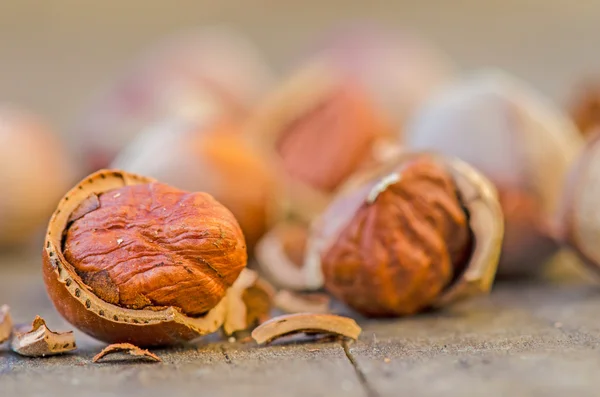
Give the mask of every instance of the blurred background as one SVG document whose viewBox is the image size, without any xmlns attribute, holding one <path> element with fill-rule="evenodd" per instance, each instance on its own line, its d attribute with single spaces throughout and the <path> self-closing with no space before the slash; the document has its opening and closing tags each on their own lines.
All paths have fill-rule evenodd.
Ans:
<svg viewBox="0 0 600 397">
<path fill-rule="evenodd" d="M 0 106 L 0 181 L 6 194 L 0 200 L 0 249 L 20 247 L 39 240 L 58 199 L 84 175 L 108 166 L 148 175 L 180 188 L 211 193 L 235 214 L 245 232 L 251 255 L 261 239 L 272 229 L 281 245 L 288 237 L 288 221 L 293 220 L 294 248 L 301 263 L 308 226 L 331 201 L 338 189 L 356 172 L 398 148 L 431 149 L 467 160 L 491 179 L 499 189 L 508 229 L 503 258 L 520 272 L 530 252 L 542 263 L 558 250 L 554 221 L 563 187 L 563 179 L 583 144 L 583 135 L 600 127 L 600 85 L 589 98 L 579 98 L 582 86 L 589 89 L 600 74 L 600 55 L 596 40 L 600 33 L 600 1 L 532 0 L 427 2 L 402 0 L 396 1 L 190 1 L 164 2 L 143 0 L 88 2 L 69 0 L 40 1 L 25 0 L 0 3 Z M 471 80 L 472 74 L 492 68 L 507 75 Z M 432 100 L 445 87 L 451 87 L 446 98 Z"/>
<path fill-rule="evenodd" d="M 458 0 L 450 2 L 428 2 L 412 0 L 376 0 L 367 2 L 350 0 L 306 1 L 230 0 L 213 1 L 181 0 L 172 2 L 145 0 L 82 2 L 75 0 L 56 0 L 50 1 L 21 0 L 0 2 L 0 100 L 15 102 L 46 117 L 60 134 L 67 134 L 74 116 L 88 104 L 92 95 L 114 79 L 136 54 L 147 49 L 164 36 L 188 28 L 208 24 L 228 24 L 245 34 L 260 47 L 267 59 L 278 71 L 282 71 L 315 41 L 337 23 L 365 18 L 391 27 L 411 28 L 424 35 L 448 53 L 462 67 L 468 70 L 484 66 L 499 66 L 530 82 L 559 102 L 566 101 L 574 83 L 600 69 L 600 52 L 597 47 L 597 38 L 600 33 L 600 2 L 596 0 L 575 2 L 564 0 L 512 0 L 485 2 L 474 0 Z"/>
</svg>

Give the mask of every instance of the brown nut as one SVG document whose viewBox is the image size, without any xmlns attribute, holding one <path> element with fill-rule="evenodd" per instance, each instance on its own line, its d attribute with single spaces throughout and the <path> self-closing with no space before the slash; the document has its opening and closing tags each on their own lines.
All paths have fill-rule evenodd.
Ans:
<svg viewBox="0 0 600 397">
<path fill-rule="evenodd" d="M 475 170 L 461 161 L 424 153 L 405 153 L 393 161 L 350 182 L 320 218 L 315 221 L 308 245 L 305 269 L 313 277 L 323 277 L 326 290 L 354 309 L 368 316 L 395 316 L 412 314 L 433 306 L 440 306 L 472 295 L 488 292 L 494 279 L 503 232 L 502 214 L 492 184 Z"/>
<path fill-rule="evenodd" d="M 31 327 L 27 326 L 17 327 L 11 341 L 11 349 L 16 353 L 23 356 L 32 357 L 42 357 L 61 354 L 77 349 L 74 335 L 72 331 L 62 332 L 53 332 L 47 326 L 43 318 L 36 315 Z"/>
<path fill-rule="evenodd" d="M 252 333 L 252 338 L 259 344 L 264 344 L 289 335 L 300 333 L 311 333 L 335 335 L 357 340 L 362 330 L 353 319 L 331 314 L 299 313 L 295 314 L 284 315 L 273 318 L 255 329 Z"/>
<path fill-rule="evenodd" d="M 282 169 L 287 191 L 288 207 L 290 214 L 309 221 L 326 206 L 332 194 L 353 172 L 371 162 L 377 157 L 379 147 L 393 138 L 392 129 L 364 91 L 356 84 L 338 74 L 326 64 L 318 63 L 301 70 L 270 96 L 255 113 L 248 126 L 249 134 L 274 152 L 278 167 Z"/>
<path fill-rule="evenodd" d="M 478 169 L 496 185 L 505 217 L 506 231 L 498 272 L 498 276 L 517 276 L 532 275 L 540 272 L 559 247 L 554 238 L 550 220 L 556 211 L 563 181 L 569 166 L 580 149 L 582 141 L 575 127 L 567 118 L 524 84 L 509 76 L 499 73 L 484 73 L 457 84 L 424 107 L 406 134 L 406 145 L 409 150 L 432 150 L 445 155 L 458 157 Z"/>
<path fill-rule="evenodd" d="M 563 242 L 572 247 L 589 267 L 593 270 L 600 273 L 600 247 L 598 243 L 600 236 L 600 219 L 598 211 L 598 200 L 600 196 L 600 185 L 598 181 L 600 177 L 600 136 L 596 135 L 589 142 L 571 168 L 564 189 L 560 209 L 558 213 L 558 235 Z"/>
<path fill-rule="evenodd" d="M 42 235 L 44 225 L 51 214 L 55 203 L 71 183 L 72 169 L 65 149 L 56 135 L 41 121 L 27 112 L 13 107 L 0 105 L 0 177 L 0 183 L 3 192 L 0 196 L 0 248 L 14 247 L 15 245 L 27 243 L 32 236 L 38 232 Z"/>
<path fill-rule="evenodd" d="M 69 322 L 95 338 L 111 343 L 128 342 L 143 346 L 172 344 L 215 331 L 225 322 L 227 289 L 232 285 L 246 264 L 247 257 L 243 235 L 233 215 L 208 194 L 183 192 L 145 177 L 116 170 L 104 170 L 91 175 L 76 186 L 62 199 L 49 224 L 43 253 L 45 282 L 51 299 L 58 310 Z"/>
<path fill-rule="evenodd" d="M 73 135 L 82 154 L 86 173 L 108 167 L 119 152 L 142 130 L 165 118 L 181 115 L 191 115 L 202 120 L 214 117 L 245 117 L 248 112 L 263 95 L 271 84 L 272 74 L 257 48 L 246 38 L 234 30 L 218 27 L 206 27 L 175 34 L 158 43 L 146 53 L 134 60 L 133 64 L 92 103 L 74 127 Z"/>
<path fill-rule="evenodd" d="M 113 164 L 115 168 L 150 176 L 183 190 L 208 192 L 233 213 L 243 230 L 251 256 L 256 243 L 278 217 L 278 198 L 280 194 L 275 171 L 268 157 L 259 150 L 244 140 L 241 132 L 242 128 L 236 123 L 224 122 L 199 125 L 193 122 L 177 120 L 169 120 L 143 132 L 118 157 Z"/>
</svg>

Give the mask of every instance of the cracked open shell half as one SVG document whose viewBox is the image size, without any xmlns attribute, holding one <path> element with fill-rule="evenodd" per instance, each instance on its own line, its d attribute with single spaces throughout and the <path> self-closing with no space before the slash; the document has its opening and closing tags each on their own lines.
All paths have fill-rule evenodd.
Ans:
<svg viewBox="0 0 600 397">
<path fill-rule="evenodd" d="M 495 275 L 503 236 L 502 214 L 494 186 L 475 169 L 460 160 L 424 153 L 405 153 L 386 164 L 357 176 L 347 184 L 321 217 L 314 222 L 307 248 L 306 262 L 304 268 L 312 285 L 322 285 L 336 297 L 363 314 L 375 317 L 407 315 L 432 307 L 436 307 L 490 291 Z"/>
<path fill-rule="evenodd" d="M 126 186 L 153 183 L 153 179 L 122 171 L 104 170 L 91 175 L 76 186 L 61 200 L 49 223 L 43 250 L 43 273 L 48 293 L 55 306 L 64 318 L 84 332 L 100 340 L 110 343 L 128 342 L 140 346 L 170 345 L 194 339 L 200 336 L 214 332 L 222 326 L 226 318 L 227 307 L 226 298 L 221 299 L 212 309 L 200 316 L 191 317 L 173 306 L 136 309 L 122 307 L 103 300 L 85 283 L 63 254 L 63 244 L 71 215 L 93 194 L 99 195 L 105 192 Z"/>
</svg>

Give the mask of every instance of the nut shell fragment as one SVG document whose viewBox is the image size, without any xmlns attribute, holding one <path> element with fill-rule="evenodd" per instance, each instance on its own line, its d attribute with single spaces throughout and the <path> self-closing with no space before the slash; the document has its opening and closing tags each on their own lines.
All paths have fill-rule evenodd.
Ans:
<svg viewBox="0 0 600 397">
<path fill-rule="evenodd" d="M 63 235 L 72 214 L 91 194 L 99 194 L 125 186 L 152 183 L 153 179 L 117 170 L 103 170 L 91 175 L 71 190 L 62 200 L 50 221 L 43 250 L 43 270 L 46 287 L 49 295 L 55 306 L 64 318 L 84 332 L 100 340 L 110 343 L 127 342 L 142 346 L 170 345 L 190 340 L 215 331 L 224 323 L 227 307 L 225 298 L 203 316 L 195 317 L 187 316 L 175 307 L 155 307 L 148 309 L 128 309 L 109 303 L 97 296 L 94 292 L 79 276 L 71 264 L 65 259 L 61 247 Z"/>
<path fill-rule="evenodd" d="M 274 318 L 264 323 L 252 332 L 252 338 L 259 344 L 263 344 L 268 343 L 276 339 L 293 334 L 302 333 L 313 333 L 337 335 L 356 340 L 362 331 L 358 325 L 353 319 L 336 315 L 326 314 L 301 313 L 279 316 Z"/>
<path fill-rule="evenodd" d="M 101 360 L 108 355 L 125 352 L 132 356 L 136 357 L 140 357 L 150 361 L 157 362 L 162 362 L 161 358 L 147 350 L 138 347 L 132 344 L 128 343 L 121 343 L 117 344 L 113 344 L 108 346 L 95 356 L 92 361 L 95 363 Z"/>
<path fill-rule="evenodd" d="M 2 305 L 0 308 L 0 343 L 7 341 L 10 337 L 13 328 L 12 319 L 10 313 L 10 308 L 6 305 Z"/>
<path fill-rule="evenodd" d="M 44 320 L 37 315 L 29 331 L 26 326 L 16 328 L 11 343 L 11 348 L 14 352 L 23 356 L 34 357 L 41 357 L 65 353 L 76 349 L 76 344 L 74 335 L 72 331 L 58 333 L 49 330 Z"/>
<path fill-rule="evenodd" d="M 319 293 L 300 293 L 287 290 L 280 290 L 275 296 L 274 301 L 277 308 L 287 313 L 329 313 L 331 299 L 327 294 Z"/>
</svg>

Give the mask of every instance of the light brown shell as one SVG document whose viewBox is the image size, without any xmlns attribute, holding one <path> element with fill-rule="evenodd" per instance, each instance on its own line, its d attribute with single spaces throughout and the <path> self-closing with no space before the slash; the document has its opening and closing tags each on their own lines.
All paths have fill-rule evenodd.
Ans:
<svg viewBox="0 0 600 397">
<path fill-rule="evenodd" d="M 364 196 L 354 195 L 356 199 L 348 204 L 344 214 L 330 214 L 326 212 L 313 223 L 311 235 L 307 248 L 305 267 L 306 277 L 315 288 L 323 285 L 323 276 L 321 268 L 321 254 L 327 250 L 363 203 L 387 188 L 396 179 L 390 178 L 402 164 L 427 156 L 432 160 L 444 166 L 451 174 L 457 186 L 461 201 L 470 214 L 469 222 L 474 238 L 474 244 L 469 262 L 462 274 L 449 285 L 432 305 L 436 307 L 442 306 L 477 295 L 489 292 L 495 276 L 503 238 L 504 227 L 501 209 L 494 186 L 482 174 L 466 163 L 457 159 L 444 157 L 436 154 L 425 152 L 406 152 L 401 154 L 393 161 L 357 176 L 348 182 L 341 192 L 340 196 L 364 185 Z"/>
<path fill-rule="evenodd" d="M 0 344 L 8 340 L 11 335 L 13 326 L 9 306 L 3 304 L 0 308 Z"/>
<path fill-rule="evenodd" d="M 11 341 L 11 349 L 16 353 L 23 356 L 32 357 L 42 357 L 61 354 L 74 350 L 77 348 L 73 331 L 59 332 L 53 332 L 47 326 L 44 319 L 36 315 L 31 327 L 25 326 L 16 328 Z"/>
<path fill-rule="evenodd" d="M 214 332 L 225 322 L 227 305 L 225 298 L 206 314 L 197 318 L 188 317 L 172 306 L 159 310 L 142 309 L 140 310 L 126 309 L 108 303 L 97 297 L 94 293 L 81 279 L 63 255 L 61 247 L 63 233 L 67 227 L 69 216 L 91 193 L 98 194 L 128 185 L 152 183 L 153 179 L 117 170 L 101 170 L 89 176 L 66 194 L 60 202 L 49 223 L 43 250 L 43 273 L 48 293 L 55 306 L 62 316 L 82 331 L 100 340 L 110 343 L 128 342 L 140 346 L 170 345 L 194 339 L 202 335 Z"/>
</svg>

